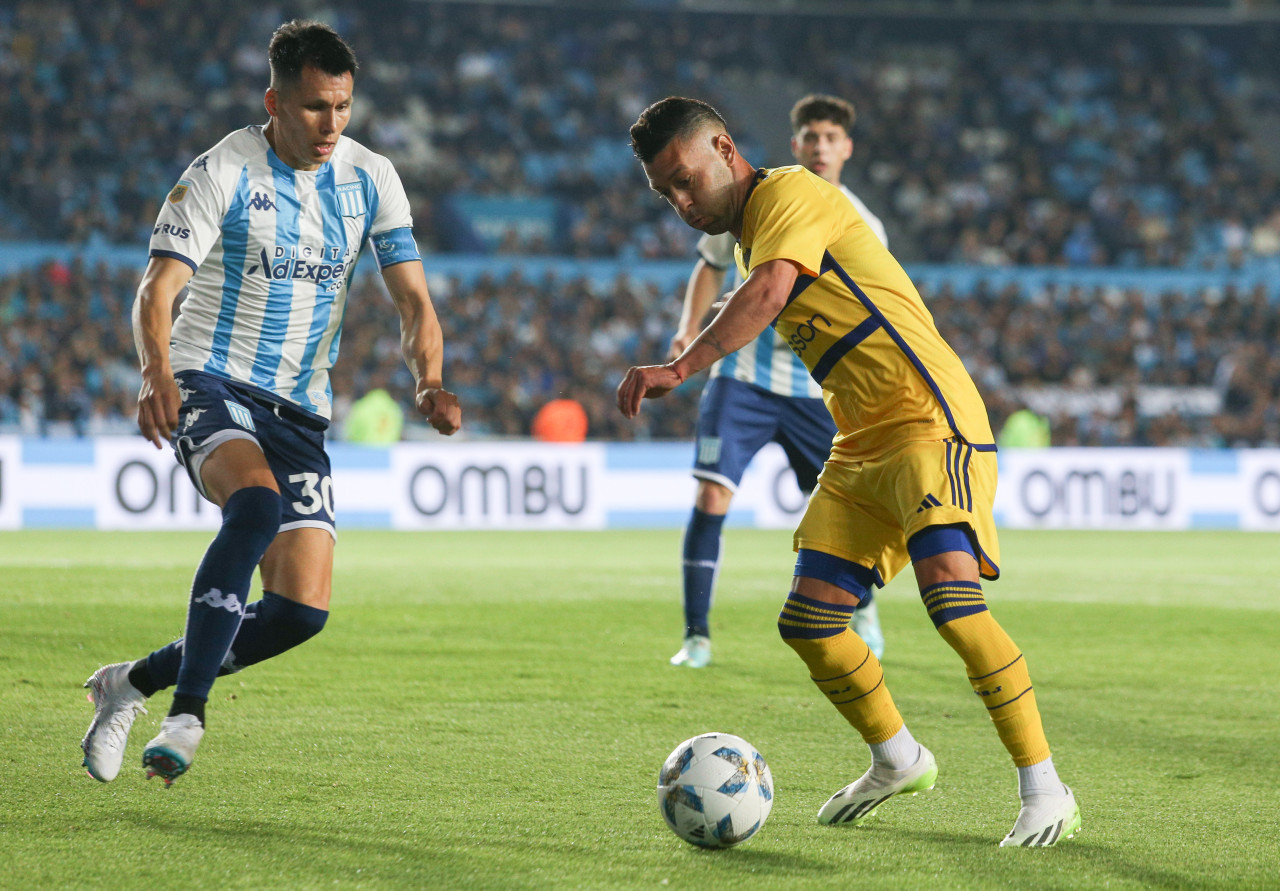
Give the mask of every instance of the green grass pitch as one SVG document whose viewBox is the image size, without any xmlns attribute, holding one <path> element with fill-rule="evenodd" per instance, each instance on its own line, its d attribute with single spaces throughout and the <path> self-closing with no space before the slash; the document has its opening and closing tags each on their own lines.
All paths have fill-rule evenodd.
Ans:
<svg viewBox="0 0 1280 891">
<path fill-rule="evenodd" d="M 192 771 L 167 790 L 136 766 L 169 703 L 164 692 L 135 726 L 124 771 L 108 786 L 86 777 L 78 744 L 92 713 L 80 685 L 98 665 L 144 654 L 181 633 L 187 588 L 207 534 L 0 533 L 0 888 L 43 888 L 1152 888 L 1280 886 L 1280 549 L 1274 536 L 1240 533 L 1143 534 L 1005 532 L 1002 581 L 985 586 L 995 614 L 1027 654 L 1056 763 L 1083 806 L 1083 833 L 1051 850 L 998 849 L 1017 809 L 1016 777 L 954 654 L 935 633 L 905 576 L 881 593 L 888 683 L 914 734 L 937 753 L 941 774 L 933 792 L 887 804 L 864 827 L 822 828 L 813 819 L 824 798 L 865 770 L 865 748 L 808 681 L 802 664 L 776 636 L 775 617 L 788 585 L 792 559 L 788 534 L 730 529 L 713 622 L 716 662 L 700 672 L 667 665 L 680 640 L 678 532 L 540 533 L 344 533 L 336 556 L 335 611 L 325 633 L 298 651 L 218 682 L 210 702 L 209 729 Z M 736 850 L 706 852 L 684 844 L 664 826 L 653 795 L 658 767 L 678 741 L 708 730 L 732 731 L 756 745 L 771 765 L 778 790 L 771 818 L 757 836 Z"/>
</svg>

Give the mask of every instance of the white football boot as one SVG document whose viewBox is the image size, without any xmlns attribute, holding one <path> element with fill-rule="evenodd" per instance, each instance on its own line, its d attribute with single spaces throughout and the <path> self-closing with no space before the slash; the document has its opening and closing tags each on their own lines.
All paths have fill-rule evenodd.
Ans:
<svg viewBox="0 0 1280 891">
<path fill-rule="evenodd" d="M 683 666 L 691 668 L 699 668 L 706 667 L 711 661 L 711 645 L 708 637 L 701 635 L 691 635 L 685 639 L 681 650 L 670 659 L 670 664 L 674 666 Z"/>
<path fill-rule="evenodd" d="M 143 766 L 147 768 L 147 779 L 158 775 L 164 780 L 166 787 L 190 768 L 197 747 L 204 733 L 203 725 L 194 715 L 181 714 L 167 717 L 163 720 L 159 734 L 147 745 L 143 755 Z"/>
<path fill-rule="evenodd" d="M 87 698 L 95 707 L 94 717 L 82 742 L 84 757 L 82 762 L 91 777 L 105 783 L 115 779 L 120 770 L 130 729 L 138 713 L 147 713 L 144 704 L 146 697 L 129 683 L 128 674 L 133 662 L 121 662 L 105 666 L 96 671 L 83 685 L 90 691 Z"/>
<path fill-rule="evenodd" d="M 878 659 L 883 657 L 885 646 L 885 638 L 879 622 L 876 604 L 873 600 L 868 606 L 856 608 L 852 621 L 852 631 L 863 640 Z"/>
<path fill-rule="evenodd" d="M 1000 846 L 1021 846 L 1025 847 L 1052 846 L 1061 838 L 1072 838 L 1081 828 L 1081 816 L 1079 807 L 1070 788 L 1063 785 L 1064 794 L 1056 796 L 1036 796 L 1022 805 L 1014 827 L 1006 837 L 1000 842 Z"/>
<path fill-rule="evenodd" d="M 864 775 L 832 796 L 820 809 L 817 820 L 821 824 L 849 826 L 856 825 L 874 814 L 877 808 L 891 797 L 901 794 L 913 795 L 932 789 L 936 781 L 938 770 L 933 753 L 920 745 L 920 754 L 915 764 L 904 770 L 891 770 L 874 764 Z"/>
</svg>

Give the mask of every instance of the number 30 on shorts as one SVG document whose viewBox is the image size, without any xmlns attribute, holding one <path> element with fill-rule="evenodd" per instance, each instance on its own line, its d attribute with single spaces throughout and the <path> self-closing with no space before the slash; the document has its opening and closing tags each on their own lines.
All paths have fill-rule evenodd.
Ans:
<svg viewBox="0 0 1280 891">
<path fill-rule="evenodd" d="M 288 477 L 289 483 L 302 483 L 301 495 L 303 500 L 292 502 L 291 507 L 301 515 L 308 516 L 316 514 L 323 508 L 330 520 L 335 519 L 332 498 L 332 484 L 331 477 L 326 475 L 322 478 L 314 472 L 292 474 Z"/>
</svg>

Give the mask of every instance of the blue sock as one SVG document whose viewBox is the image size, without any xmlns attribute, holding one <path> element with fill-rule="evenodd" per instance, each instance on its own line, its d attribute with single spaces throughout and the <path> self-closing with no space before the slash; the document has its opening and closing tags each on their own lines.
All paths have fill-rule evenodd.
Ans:
<svg viewBox="0 0 1280 891">
<path fill-rule="evenodd" d="M 683 545 L 683 584 L 686 637 L 694 634 L 709 636 L 709 613 L 712 602 L 714 585 L 719 567 L 721 548 L 721 532 L 726 516 L 705 513 L 695 508 L 686 530 Z"/>
<path fill-rule="evenodd" d="M 319 633 L 326 623 L 328 611 L 302 604 L 272 592 L 264 592 L 262 600 L 250 604 L 246 609 L 244 619 L 220 671 L 220 675 L 233 673 L 278 655 L 304 642 Z"/>
<path fill-rule="evenodd" d="M 218 671 L 219 678 L 280 654 L 304 642 L 318 633 L 326 623 L 329 612 L 298 603 L 273 592 L 264 592 L 263 599 L 247 604 L 245 614 L 229 652 Z M 146 696 L 176 684 L 180 667 L 184 641 L 179 639 L 154 652 L 130 669 L 129 681 Z"/>
<path fill-rule="evenodd" d="M 221 528 L 206 552 L 194 578 L 175 696 L 205 700 L 240 626 L 254 571 L 278 531 L 283 501 L 277 492 L 265 487 L 248 487 L 237 491 L 225 503 Z"/>
</svg>

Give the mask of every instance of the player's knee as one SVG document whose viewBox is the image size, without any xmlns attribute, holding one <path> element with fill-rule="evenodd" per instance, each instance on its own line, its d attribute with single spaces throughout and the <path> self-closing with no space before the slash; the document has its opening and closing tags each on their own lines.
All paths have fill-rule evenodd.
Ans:
<svg viewBox="0 0 1280 891">
<path fill-rule="evenodd" d="M 809 649 L 816 642 L 836 636 L 846 629 L 853 614 L 854 606 L 813 599 L 792 591 L 783 607 L 778 620 L 779 635 L 796 650 Z M 808 549 L 800 549 L 795 568 L 795 576 L 815 579 L 837 587 L 861 601 L 875 582 L 875 573 L 868 568 L 836 556 Z"/>
<path fill-rule="evenodd" d="M 227 500 L 222 510 L 223 518 L 222 526 L 269 538 L 274 537 L 279 528 L 283 510 L 283 500 L 278 492 L 262 486 L 250 486 L 236 491 Z"/>
</svg>

